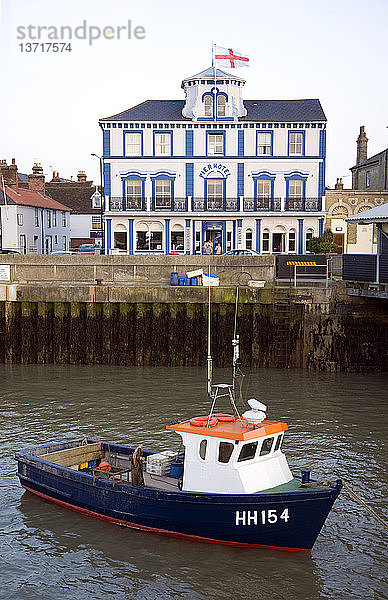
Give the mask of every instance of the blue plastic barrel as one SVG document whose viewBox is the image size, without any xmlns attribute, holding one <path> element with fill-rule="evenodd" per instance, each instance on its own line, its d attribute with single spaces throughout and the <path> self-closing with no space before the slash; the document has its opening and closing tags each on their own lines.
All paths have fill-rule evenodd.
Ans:
<svg viewBox="0 0 388 600">
<path fill-rule="evenodd" d="M 173 478 L 178 479 L 183 476 L 183 465 L 181 462 L 175 461 L 176 462 L 172 462 L 170 470 L 170 477 Z"/>
<path fill-rule="evenodd" d="M 196 277 L 195 278 L 191 278 L 191 284 L 192 286 L 196 286 L 198 285 L 198 281 Z"/>
<path fill-rule="evenodd" d="M 184 285 L 186 286 L 190 286 L 191 284 L 191 279 L 186 277 L 185 279 L 184 277 Z"/>
<path fill-rule="evenodd" d="M 170 285 L 173 286 L 178 286 L 179 282 L 179 277 L 178 273 L 173 272 L 172 274 L 171 272 Z"/>
<path fill-rule="evenodd" d="M 179 286 L 183 286 L 185 285 L 184 280 L 185 282 L 185 278 L 179 278 L 178 280 L 178 284 Z"/>
</svg>

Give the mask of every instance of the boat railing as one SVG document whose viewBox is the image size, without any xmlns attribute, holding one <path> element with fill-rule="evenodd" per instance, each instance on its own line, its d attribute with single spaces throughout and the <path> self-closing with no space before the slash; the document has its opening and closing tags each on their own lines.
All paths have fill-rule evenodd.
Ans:
<svg viewBox="0 0 388 600">
<path fill-rule="evenodd" d="M 93 479 L 93 483 L 95 483 L 97 479 L 101 478 L 105 478 L 111 480 L 113 487 L 117 481 L 119 483 L 126 482 L 130 483 L 131 478 L 130 477 L 131 473 L 131 469 L 115 469 L 115 471 L 110 470 L 110 471 L 97 467 L 92 468 Z"/>
</svg>

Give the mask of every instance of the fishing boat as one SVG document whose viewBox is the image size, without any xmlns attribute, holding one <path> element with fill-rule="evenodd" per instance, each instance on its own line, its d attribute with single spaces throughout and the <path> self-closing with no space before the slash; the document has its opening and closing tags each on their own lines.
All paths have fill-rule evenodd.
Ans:
<svg viewBox="0 0 388 600">
<path fill-rule="evenodd" d="M 332 483 L 312 480 L 308 470 L 303 470 L 300 477 L 292 473 L 282 449 L 283 438 L 287 428 L 287 423 L 266 419 L 266 405 L 251 397 L 243 408 L 242 389 L 242 376 L 239 359 L 239 337 L 236 332 L 237 310 L 235 318 L 232 379 L 230 383 L 213 384 L 210 332 L 210 290 L 209 286 L 208 348 L 207 365 L 207 392 L 210 404 L 209 413 L 166 425 L 166 429 L 180 436 L 180 451 L 155 452 L 138 447 L 90 438 L 50 443 L 18 452 L 16 457 L 21 485 L 30 492 L 64 507 L 127 527 L 203 542 L 218 543 L 234 546 L 264 547 L 285 550 L 311 550 L 342 487 L 341 479 Z M 217 412 L 217 405 L 228 401 L 230 412 Z"/>
</svg>

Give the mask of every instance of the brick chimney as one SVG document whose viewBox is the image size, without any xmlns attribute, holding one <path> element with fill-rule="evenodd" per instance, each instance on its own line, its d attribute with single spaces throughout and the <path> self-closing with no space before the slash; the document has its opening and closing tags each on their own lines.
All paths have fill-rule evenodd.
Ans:
<svg viewBox="0 0 388 600">
<path fill-rule="evenodd" d="M 28 188 L 29 190 L 41 193 L 43 195 L 45 195 L 45 177 L 43 173 L 43 169 L 40 163 L 34 163 L 32 170 L 32 174 L 28 174 Z"/>
<path fill-rule="evenodd" d="M 4 177 L 4 183 L 10 187 L 17 191 L 18 189 L 18 169 L 14 158 L 12 158 L 12 162 L 8 166 L 6 160 L 1 160 L 0 165 L 0 177 Z"/>
<path fill-rule="evenodd" d="M 360 126 L 360 133 L 357 139 L 357 152 L 356 167 L 366 162 L 367 158 L 367 147 L 368 139 L 365 132 L 365 126 Z"/>
<path fill-rule="evenodd" d="M 85 171 L 80 170 L 77 175 L 77 181 L 80 182 L 86 182 L 86 175 Z"/>
<path fill-rule="evenodd" d="M 337 178 L 337 180 L 335 186 L 335 190 L 343 190 L 344 188 L 344 186 L 342 178 Z"/>
<path fill-rule="evenodd" d="M 4 184 L 8 183 L 7 182 L 8 172 L 8 167 L 7 162 L 5 159 L 1 159 L 0 162 L 0 185 L 2 185 L 2 177 L 4 180 Z"/>
</svg>

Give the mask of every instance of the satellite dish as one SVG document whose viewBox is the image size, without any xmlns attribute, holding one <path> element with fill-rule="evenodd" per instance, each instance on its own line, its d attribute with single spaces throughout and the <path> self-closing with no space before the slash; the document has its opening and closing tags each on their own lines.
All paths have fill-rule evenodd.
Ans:
<svg viewBox="0 0 388 600">
<path fill-rule="evenodd" d="M 254 398 L 252 398 L 248 400 L 249 407 L 250 406 L 253 410 L 257 410 L 265 412 L 267 410 L 267 406 L 260 402 Z"/>
</svg>

